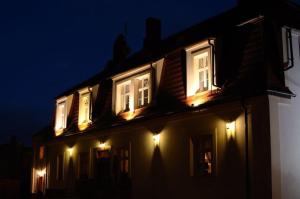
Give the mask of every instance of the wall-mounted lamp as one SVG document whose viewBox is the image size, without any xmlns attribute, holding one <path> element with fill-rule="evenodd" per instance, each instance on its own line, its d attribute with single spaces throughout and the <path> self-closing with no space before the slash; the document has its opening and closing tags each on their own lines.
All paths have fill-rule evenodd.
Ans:
<svg viewBox="0 0 300 199">
<path fill-rule="evenodd" d="M 160 134 L 154 134 L 153 137 L 154 144 L 155 146 L 159 146 L 160 140 Z"/>
<path fill-rule="evenodd" d="M 43 177 L 46 173 L 46 169 L 44 168 L 45 169 L 37 170 L 36 173 L 38 177 Z"/>
<path fill-rule="evenodd" d="M 67 149 L 67 151 L 69 152 L 70 158 L 73 154 L 73 152 L 74 148 L 72 147 L 70 148 Z"/>
<path fill-rule="evenodd" d="M 103 150 L 110 150 L 111 148 L 111 146 L 106 142 L 104 142 L 100 141 L 99 146 L 100 149 Z"/>
<path fill-rule="evenodd" d="M 236 129 L 236 122 L 234 121 L 230 122 L 227 122 L 226 125 L 226 132 L 227 138 L 233 138 L 235 137 Z"/>
</svg>

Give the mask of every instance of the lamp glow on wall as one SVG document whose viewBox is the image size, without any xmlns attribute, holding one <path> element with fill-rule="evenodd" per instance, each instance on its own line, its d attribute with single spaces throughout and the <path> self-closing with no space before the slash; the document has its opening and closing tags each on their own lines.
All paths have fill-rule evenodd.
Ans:
<svg viewBox="0 0 300 199">
<path fill-rule="evenodd" d="M 99 148 L 102 150 L 110 150 L 111 148 L 111 146 L 106 142 L 100 141 L 99 144 Z"/>
<path fill-rule="evenodd" d="M 71 147 L 66 150 L 69 152 L 70 157 L 72 157 L 74 149 L 74 147 Z"/>
<path fill-rule="evenodd" d="M 234 121 L 230 121 L 232 122 L 227 122 L 226 125 L 226 132 L 227 138 L 231 139 L 235 138 L 236 130 L 236 122 Z"/>
<path fill-rule="evenodd" d="M 158 133 L 153 135 L 153 140 L 155 147 L 158 147 L 160 143 L 160 134 Z"/>
<path fill-rule="evenodd" d="M 39 177 L 43 177 L 46 173 L 46 168 L 39 170 L 36 171 L 37 176 Z"/>
</svg>

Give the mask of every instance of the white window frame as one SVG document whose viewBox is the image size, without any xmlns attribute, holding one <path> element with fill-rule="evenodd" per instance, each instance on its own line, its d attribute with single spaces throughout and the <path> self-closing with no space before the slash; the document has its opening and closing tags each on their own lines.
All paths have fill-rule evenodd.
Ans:
<svg viewBox="0 0 300 199">
<path fill-rule="evenodd" d="M 128 111 L 132 112 L 136 109 L 141 108 L 150 104 L 151 102 L 151 95 L 152 86 L 151 88 L 152 81 L 151 79 L 152 75 L 150 70 L 144 70 L 137 74 L 133 74 L 132 76 L 126 76 L 121 79 L 114 80 L 114 93 L 113 102 L 114 112 L 117 114 L 124 112 L 128 112 Z M 148 101 L 147 105 L 143 100 L 142 106 L 138 106 L 138 92 L 139 90 L 138 85 L 138 81 L 142 80 L 143 82 L 143 79 L 148 79 L 148 87 L 141 88 L 144 90 L 148 89 Z M 129 110 L 125 109 L 125 97 L 129 95 Z M 130 90 L 126 95 L 122 93 L 122 87 L 124 90 L 126 85 L 129 85 Z M 143 93 L 143 97 L 144 99 L 144 95 Z"/>
<path fill-rule="evenodd" d="M 201 95 L 205 94 L 210 91 L 216 89 L 216 88 L 213 84 L 212 71 L 213 73 L 212 59 L 216 59 L 213 57 L 212 48 L 208 42 L 209 41 L 205 41 L 186 48 L 186 68 L 187 76 L 186 80 L 187 86 L 187 97 L 189 97 L 197 95 Z M 207 91 L 206 89 L 202 91 L 200 89 L 200 85 L 199 72 L 202 71 L 198 69 L 196 64 L 195 63 L 195 58 L 199 57 L 203 54 L 207 54 L 206 53 L 208 54 L 208 80 Z M 213 40 L 212 43 L 214 42 Z"/>
<path fill-rule="evenodd" d="M 62 130 L 66 128 L 67 124 L 67 99 L 65 96 L 64 98 L 57 100 L 56 107 L 56 111 L 55 126 L 55 130 Z M 59 111 L 59 109 L 61 106 L 62 104 L 64 108 L 64 110 L 63 111 Z M 63 115 L 58 115 L 61 113 Z M 60 123 L 59 121 L 60 119 Z"/>
<path fill-rule="evenodd" d="M 210 77 L 211 73 L 210 52 L 209 54 L 210 49 L 208 48 L 196 52 L 192 54 L 193 58 L 192 66 L 195 72 L 195 77 L 196 85 L 198 85 L 198 89 L 196 92 L 198 93 L 203 92 L 209 90 L 209 86 L 211 85 L 211 79 Z M 206 57 L 205 64 L 206 62 L 206 66 L 202 67 L 204 68 L 199 68 L 199 62 L 202 57 Z M 204 73 L 203 74 L 203 89 L 202 90 L 200 84 L 201 83 L 200 78 L 200 73 Z M 203 90 L 205 88 L 207 89 Z M 207 70 L 207 74 L 206 72 Z M 197 63 L 198 61 L 198 64 Z"/>
<path fill-rule="evenodd" d="M 91 105 L 91 96 L 92 98 L 91 92 L 91 88 L 84 88 L 86 89 L 79 90 L 79 108 L 78 119 L 78 123 L 79 125 L 83 124 L 87 124 L 91 122 L 91 112 L 92 114 Z M 84 98 L 88 98 L 88 107 L 85 107 L 84 102 L 83 103 Z M 83 110 L 86 113 L 82 113 Z M 88 110 L 85 109 L 87 108 Z M 86 117 L 87 115 L 87 119 Z"/>
<path fill-rule="evenodd" d="M 151 75 L 148 74 L 144 75 L 140 77 L 136 78 L 138 80 L 137 87 L 137 108 L 138 108 L 148 105 L 150 101 L 150 76 Z M 145 95 L 145 90 L 147 90 L 148 95 L 147 99 L 148 97 L 146 104 L 145 102 L 145 98 L 144 93 Z M 144 86 L 144 82 L 147 78 L 148 84 L 147 86 Z M 140 99 L 139 93 L 141 92 L 141 103 L 139 103 Z M 141 88 L 139 88 L 139 81 L 141 81 Z"/>
<path fill-rule="evenodd" d="M 125 112 L 130 110 L 130 102 L 132 97 L 131 96 L 131 82 L 127 82 L 121 85 L 121 91 L 120 95 L 121 101 L 121 110 Z M 128 91 L 125 90 L 128 88 Z M 127 101 L 128 99 L 128 103 Z"/>
</svg>

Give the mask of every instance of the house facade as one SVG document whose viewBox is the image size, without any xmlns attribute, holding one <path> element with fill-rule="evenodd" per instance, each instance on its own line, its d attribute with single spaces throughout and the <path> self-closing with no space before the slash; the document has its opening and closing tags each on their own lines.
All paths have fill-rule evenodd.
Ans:
<svg viewBox="0 0 300 199">
<path fill-rule="evenodd" d="M 146 32 L 143 49 L 131 55 L 123 36 L 119 36 L 114 45 L 113 57 L 100 73 L 56 97 L 56 107 L 52 125 L 33 137 L 34 157 L 32 172 L 32 193 L 40 192 L 50 196 L 78 196 L 82 198 L 229 198 L 300 198 L 300 193 L 297 188 L 300 184 L 299 157 L 298 136 L 300 109 L 299 93 L 300 53 L 299 48 L 300 8 L 293 3 L 284 1 L 273 2 L 239 1 L 237 7 L 164 39 L 160 38 L 160 21 L 150 17 L 146 22 Z"/>
</svg>

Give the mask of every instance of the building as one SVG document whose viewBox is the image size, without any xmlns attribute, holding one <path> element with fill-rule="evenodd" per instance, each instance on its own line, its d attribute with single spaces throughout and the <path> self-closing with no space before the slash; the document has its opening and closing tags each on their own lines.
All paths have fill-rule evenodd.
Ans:
<svg viewBox="0 0 300 199">
<path fill-rule="evenodd" d="M 30 198 L 30 184 L 31 178 L 30 176 L 32 164 L 32 150 L 30 147 L 26 147 L 22 144 L 17 142 L 16 137 L 12 136 L 9 143 L 0 145 L 0 154 L 1 158 L 0 171 L 0 199 L 17 199 L 21 198 L 23 199 Z"/>
<path fill-rule="evenodd" d="M 240 0 L 235 8 L 164 39 L 160 38 L 160 21 L 149 17 L 146 23 L 146 32 L 143 49 L 128 56 L 129 52 L 124 36 L 119 36 L 114 45 L 113 58 L 100 73 L 56 97 L 56 107 L 52 126 L 33 137 L 34 155 L 34 162 L 32 170 L 32 193 L 42 192 L 49 196 L 65 195 L 86 198 L 210 198 L 238 199 L 279 198 L 292 199 L 300 197 L 299 144 L 299 130 L 300 101 L 299 94 L 300 57 L 299 52 L 300 6 L 283 0 L 273 1 L 244 1 Z"/>
</svg>

